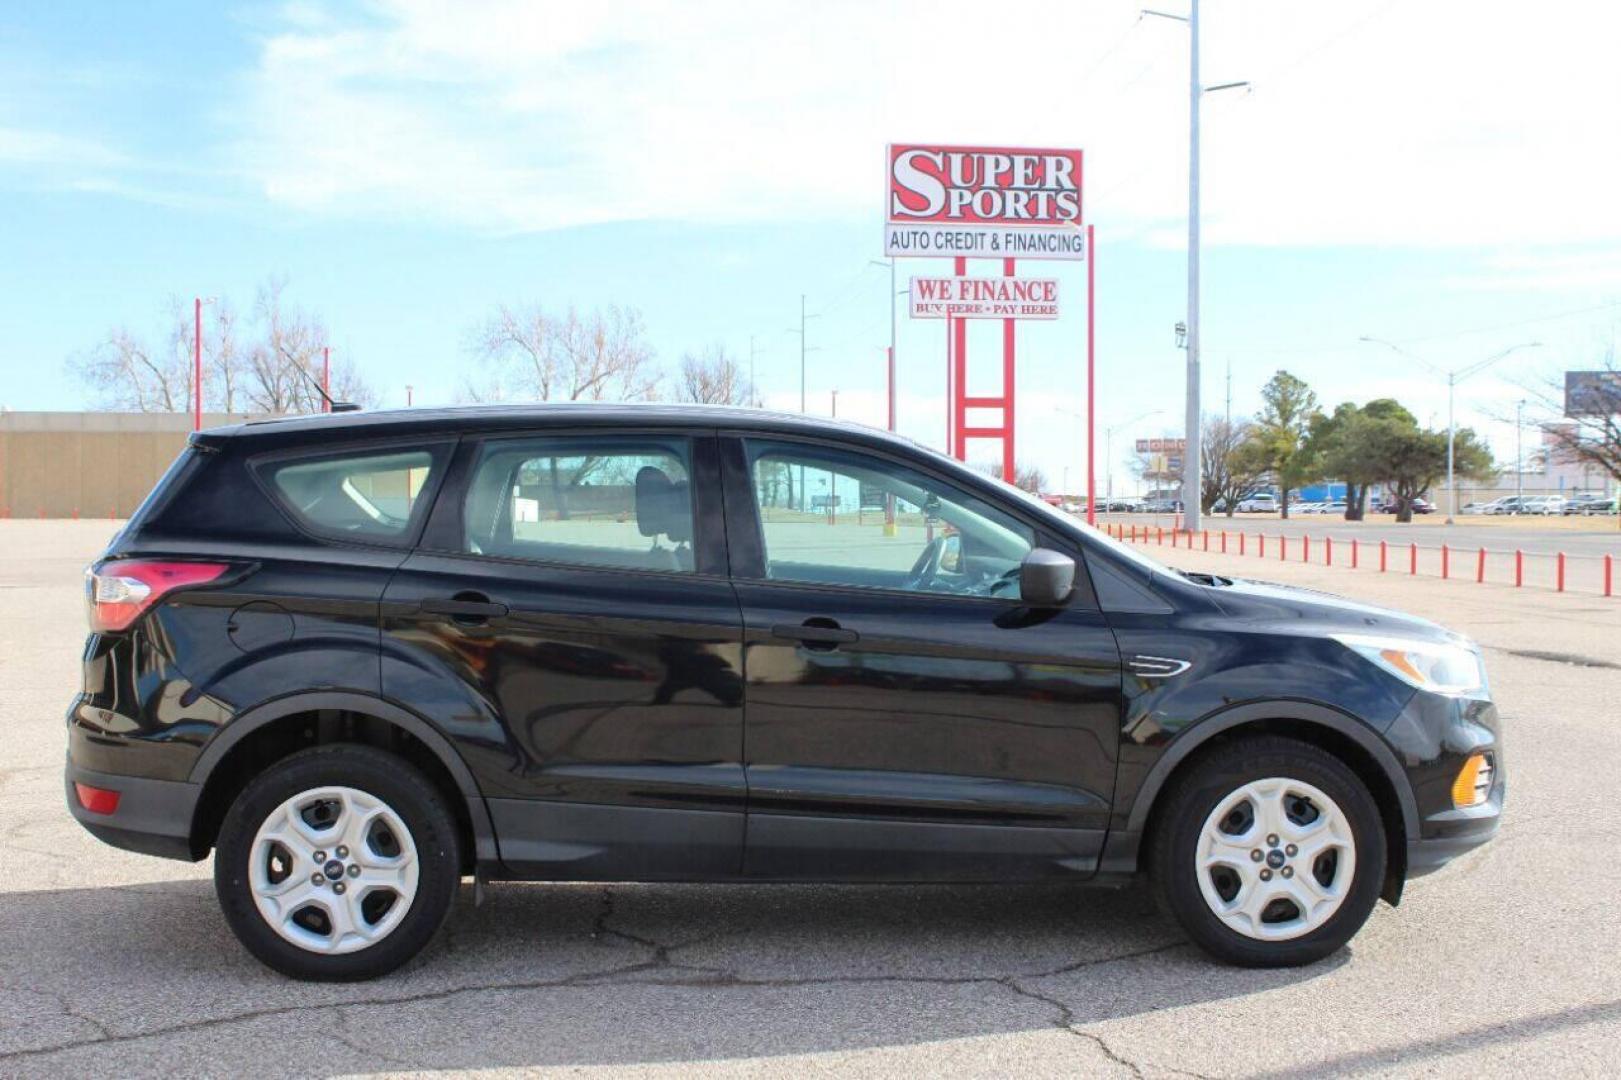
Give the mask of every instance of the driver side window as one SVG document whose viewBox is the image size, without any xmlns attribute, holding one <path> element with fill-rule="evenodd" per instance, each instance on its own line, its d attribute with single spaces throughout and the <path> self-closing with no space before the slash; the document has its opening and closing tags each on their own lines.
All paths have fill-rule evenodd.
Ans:
<svg viewBox="0 0 1621 1080">
<path fill-rule="evenodd" d="M 751 481 L 761 525 L 767 579 L 972 596 L 1017 598 L 1019 565 L 1035 544 L 1032 530 L 976 497 L 906 467 L 878 458 L 820 446 L 748 441 Z"/>
</svg>

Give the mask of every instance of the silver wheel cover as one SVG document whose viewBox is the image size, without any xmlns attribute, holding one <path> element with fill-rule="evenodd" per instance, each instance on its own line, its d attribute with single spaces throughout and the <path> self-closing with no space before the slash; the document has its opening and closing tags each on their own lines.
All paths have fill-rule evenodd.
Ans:
<svg viewBox="0 0 1621 1080">
<path fill-rule="evenodd" d="M 409 911 L 417 889 L 419 864 L 414 841 L 400 816 L 380 798 L 350 787 L 330 786 L 306 790 L 287 800 L 269 814 L 256 832 L 250 852 L 249 883 L 258 912 L 280 937 L 310 952 L 332 955 L 351 953 L 376 944 L 394 930 Z"/>
<path fill-rule="evenodd" d="M 1203 898 L 1217 918 L 1237 933 L 1256 940 L 1282 941 L 1307 935 L 1327 922 L 1343 903 L 1355 879 L 1356 849 L 1350 822 L 1339 806 L 1317 787 L 1295 779 L 1274 777 L 1249 782 L 1223 798 L 1205 820 L 1195 852 L 1195 870 Z"/>
</svg>

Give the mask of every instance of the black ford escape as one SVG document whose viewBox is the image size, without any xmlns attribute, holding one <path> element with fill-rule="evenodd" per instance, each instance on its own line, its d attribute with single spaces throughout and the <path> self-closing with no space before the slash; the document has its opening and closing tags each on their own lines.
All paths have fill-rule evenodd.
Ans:
<svg viewBox="0 0 1621 1080">
<path fill-rule="evenodd" d="M 272 968 L 303 978 L 354 979 L 386 973 L 418 952 L 439 928 L 462 878 L 647 881 L 1120 881 L 1145 870 L 1190 937 L 1216 956 L 1247 965 L 1310 963 L 1345 944 L 1381 897 L 1395 904 L 1406 881 L 1491 837 L 1505 790 L 1497 723 L 1478 652 L 1468 641 L 1421 620 L 1304 591 L 1166 569 L 961 464 L 882 432 L 795 417 L 699 408 L 537 406 L 341 415 L 246 424 L 199 434 L 90 572 L 83 690 L 68 712 L 67 800 L 73 815 L 101 840 L 136 851 L 197 861 L 213 850 L 219 901 L 244 945 Z"/>
</svg>

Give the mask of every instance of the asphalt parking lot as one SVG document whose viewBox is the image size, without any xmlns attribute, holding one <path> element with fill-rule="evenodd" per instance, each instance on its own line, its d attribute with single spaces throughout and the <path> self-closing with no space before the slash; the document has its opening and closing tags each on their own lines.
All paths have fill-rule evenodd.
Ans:
<svg viewBox="0 0 1621 1080">
<path fill-rule="evenodd" d="M 1422 613 L 1471 634 L 1484 645 L 1508 740 L 1509 819 L 1495 844 L 1412 886 L 1399 910 L 1381 906 L 1349 949 L 1312 969 L 1262 973 L 1218 967 L 1190 947 L 1138 889 L 1103 891 L 1053 887 L 493 886 L 479 909 L 467 887 L 444 935 L 417 962 L 382 982 L 345 986 L 299 985 L 264 970 L 237 946 L 215 906 L 208 868 L 123 854 L 88 837 L 61 806 L 62 713 L 76 687 L 83 628 L 79 572 L 111 531 L 108 522 L 0 521 L 0 902 L 0 1075 L 384 1074 L 463 1070 L 663 1075 L 702 1067 L 725 1074 L 1253 1076 L 1338 1074 L 1613 1075 L 1621 1050 L 1621 815 L 1621 600 L 1392 577 L 1159 548 L 1144 549 L 1169 561 L 1347 593 Z"/>
</svg>

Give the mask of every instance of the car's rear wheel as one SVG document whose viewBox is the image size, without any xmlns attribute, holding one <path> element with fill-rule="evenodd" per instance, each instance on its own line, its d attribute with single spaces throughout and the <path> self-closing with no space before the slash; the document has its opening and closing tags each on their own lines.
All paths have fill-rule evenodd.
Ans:
<svg viewBox="0 0 1621 1080">
<path fill-rule="evenodd" d="M 334 745 L 303 751 L 277 763 L 250 782 L 231 807 L 221 827 L 215 861 L 216 892 L 230 926 L 250 952 L 276 971 L 305 980 L 359 980 L 383 975 L 407 961 L 427 944 L 444 920 L 461 876 L 456 822 L 436 788 L 408 763 L 385 752 L 359 745 Z"/>
<path fill-rule="evenodd" d="M 1280 737 L 1249 737 L 1231 740 L 1199 759 L 1175 784 L 1158 816 L 1150 867 L 1159 897 L 1195 943 L 1222 960 L 1247 966 L 1279 967 L 1314 963 L 1343 947 L 1365 922 L 1378 898 L 1386 866 L 1385 841 L 1378 807 L 1361 779 L 1339 759 L 1311 744 Z"/>
</svg>

